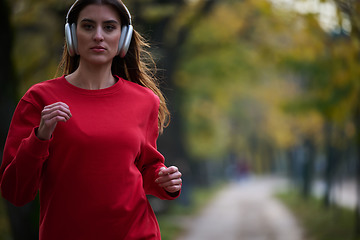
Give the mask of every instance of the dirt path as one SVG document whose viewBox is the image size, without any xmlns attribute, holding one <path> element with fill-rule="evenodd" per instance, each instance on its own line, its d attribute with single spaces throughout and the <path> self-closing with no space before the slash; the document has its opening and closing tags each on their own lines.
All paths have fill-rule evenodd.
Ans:
<svg viewBox="0 0 360 240">
<path fill-rule="evenodd" d="M 302 240 L 301 231 L 294 218 L 284 206 L 277 200 L 272 197 L 272 193 L 278 189 L 285 186 L 284 182 L 280 180 L 271 178 L 267 178 L 255 179 L 257 178 L 240 183 L 235 183 L 231 184 L 225 189 L 223 189 L 203 211 L 201 215 L 191 220 L 186 225 L 187 232 L 176 240 Z"/>
</svg>

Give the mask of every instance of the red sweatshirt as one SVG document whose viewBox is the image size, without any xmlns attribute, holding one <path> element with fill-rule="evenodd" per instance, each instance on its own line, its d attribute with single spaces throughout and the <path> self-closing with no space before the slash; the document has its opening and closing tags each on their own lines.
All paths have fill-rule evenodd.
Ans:
<svg viewBox="0 0 360 240">
<path fill-rule="evenodd" d="M 64 76 L 34 85 L 21 99 L 14 114 L 5 146 L 3 160 L 0 170 L 1 189 L 3 197 L 16 205 L 23 205 L 34 199 L 39 189 L 40 199 L 40 240 L 81 240 L 160 239 L 160 231 L 154 214 L 146 198 L 146 194 L 151 194 L 163 199 L 174 199 L 166 191 L 155 183 L 160 168 L 164 166 L 164 157 L 156 150 L 156 140 L 158 136 L 158 118 L 159 99 L 151 90 L 120 78 L 115 85 L 105 89 L 89 90 L 78 88 L 70 84 Z M 36 137 L 35 132 L 40 122 L 41 111 L 45 106 L 59 101 L 67 103 L 73 116 L 66 122 L 59 122 L 50 141 L 41 141 Z"/>
</svg>

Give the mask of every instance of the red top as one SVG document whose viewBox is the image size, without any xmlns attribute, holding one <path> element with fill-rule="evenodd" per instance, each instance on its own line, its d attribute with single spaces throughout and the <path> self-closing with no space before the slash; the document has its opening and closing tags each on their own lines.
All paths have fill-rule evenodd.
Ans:
<svg viewBox="0 0 360 240">
<path fill-rule="evenodd" d="M 3 197 L 16 205 L 23 205 L 35 198 L 38 190 L 40 190 L 40 240 L 81 240 L 160 239 L 160 231 L 154 214 L 146 198 L 146 194 L 151 194 L 163 199 L 174 199 L 166 191 L 154 182 L 161 167 L 164 167 L 164 157 L 156 150 L 156 140 L 158 136 L 158 117 L 159 99 L 151 90 L 120 78 L 115 85 L 105 89 L 95 90 L 82 89 L 69 84 L 64 76 L 33 85 L 20 101 L 13 116 L 4 150 L 3 162 L 0 169 L 1 189 Z M 42 110 L 45 106 L 59 101 L 67 103 L 73 116 L 66 122 L 58 122 L 50 141 L 41 141 L 35 136 L 35 131 L 39 124 Z"/>
</svg>

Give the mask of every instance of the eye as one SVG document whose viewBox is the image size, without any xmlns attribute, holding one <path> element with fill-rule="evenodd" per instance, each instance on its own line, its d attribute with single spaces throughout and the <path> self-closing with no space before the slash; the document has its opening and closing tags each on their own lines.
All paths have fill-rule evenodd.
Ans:
<svg viewBox="0 0 360 240">
<path fill-rule="evenodd" d="M 105 25 L 104 29 L 108 32 L 111 32 L 115 30 L 116 28 L 116 26 L 111 24 L 109 25 Z"/>
<path fill-rule="evenodd" d="M 82 28 L 89 31 L 93 29 L 95 27 L 91 24 L 85 23 L 82 25 Z"/>
</svg>

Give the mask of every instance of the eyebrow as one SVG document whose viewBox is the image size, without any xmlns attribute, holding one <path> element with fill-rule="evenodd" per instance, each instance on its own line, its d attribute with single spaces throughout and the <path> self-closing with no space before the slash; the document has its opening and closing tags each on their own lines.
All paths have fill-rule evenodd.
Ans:
<svg viewBox="0 0 360 240">
<path fill-rule="evenodd" d="M 118 21 L 114 20 L 106 20 L 108 21 L 104 21 L 103 23 L 108 24 L 115 24 L 120 25 L 120 23 Z M 97 22 L 91 19 L 85 18 L 80 21 L 82 22 L 86 22 L 95 23 Z"/>
</svg>

